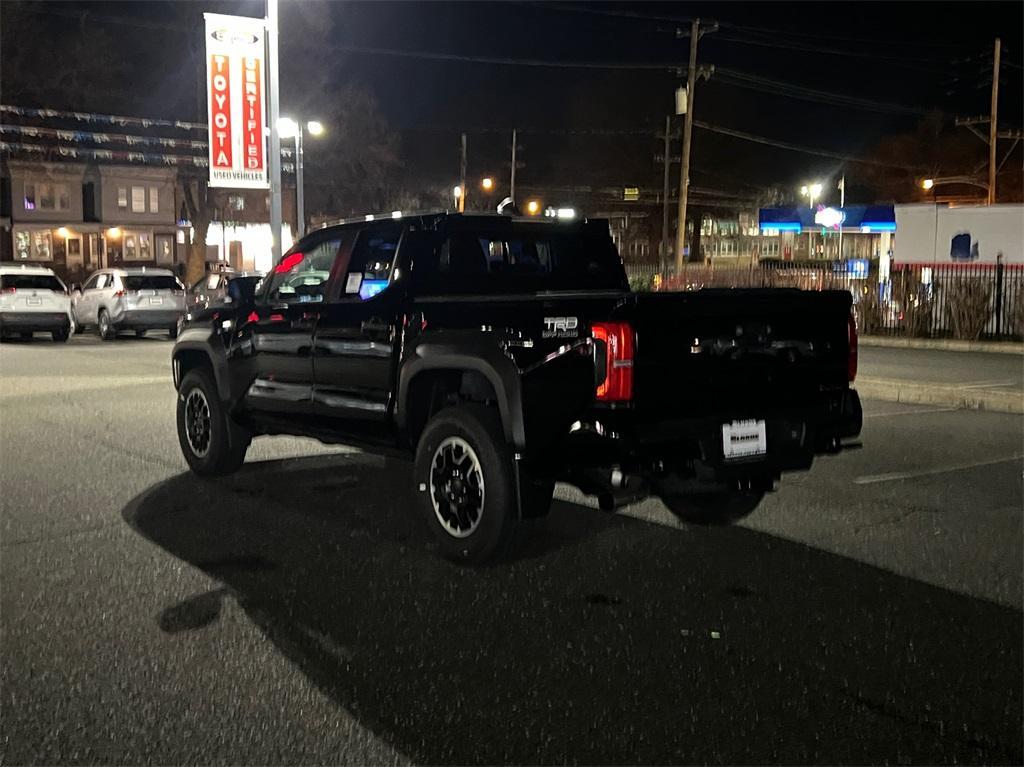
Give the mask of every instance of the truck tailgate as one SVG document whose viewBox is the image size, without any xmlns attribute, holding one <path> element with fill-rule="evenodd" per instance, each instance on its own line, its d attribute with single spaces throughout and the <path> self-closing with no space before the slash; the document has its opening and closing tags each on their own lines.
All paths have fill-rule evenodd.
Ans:
<svg viewBox="0 0 1024 767">
<path fill-rule="evenodd" d="M 691 293 L 663 293 L 635 294 L 615 310 L 616 319 L 628 320 L 635 330 L 637 342 L 634 364 L 634 397 L 637 413 L 643 420 L 682 417 L 738 416 L 813 407 L 821 390 L 844 388 L 848 382 L 848 320 L 852 301 L 848 291 L 772 290 L 703 290 Z"/>
</svg>

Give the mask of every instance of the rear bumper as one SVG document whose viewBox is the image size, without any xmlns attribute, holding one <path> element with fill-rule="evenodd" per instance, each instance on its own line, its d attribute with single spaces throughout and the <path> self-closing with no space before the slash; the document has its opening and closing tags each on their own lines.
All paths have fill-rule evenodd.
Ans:
<svg viewBox="0 0 1024 767">
<path fill-rule="evenodd" d="M 21 332 L 49 331 L 70 329 L 70 319 L 68 313 L 54 312 L 2 312 L 0 316 L 0 330 L 15 330 Z"/>
<path fill-rule="evenodd" d="M 631 411 L 593 411 L 588 418 L 578 423 L 558 452 L 569 457 L 570 468 L 588 468 L 617 465 L 628 473 L 647 474 L 664 471 L 692 475 L 707 481 L 729 481 L 755 476 L 776 478 L 783 472 L 809 469 L 816 455 L 835 454 L 851 446 L 848 441 L 860 433 L 862 425 L 861 404 L 856 391 L 848 389 L 821 394 L 817 401 L 799 410 L 758 413 L 737 407 L 734 413 L 639 423 Z M 767 451 L 762 455 L 738 459 L 725 459 L 722 426 L 730 422 L 749 419 L 764 420 Z"/>
<path fill-rule="evenodd" d="M 176 325 L 179 319 L 184 314 L 183 310 L 175 310 L 129 310 L 123 311 L 111 318 L 115 329 L 166 329 Z"/>
</svg>

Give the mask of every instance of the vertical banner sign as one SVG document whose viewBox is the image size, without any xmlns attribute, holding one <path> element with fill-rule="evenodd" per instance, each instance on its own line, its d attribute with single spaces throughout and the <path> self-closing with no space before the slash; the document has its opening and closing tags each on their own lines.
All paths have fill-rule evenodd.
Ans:
<svg viewBox="0 0 1024 767">
<path fill-rule="evenodd" d="M 265 112 L 265 31 L 263 19 L 205 13 L 209 129 L 209 186 L 214 187 L 247 188 L 269 188 L 266 159 Z"/>
</svg>

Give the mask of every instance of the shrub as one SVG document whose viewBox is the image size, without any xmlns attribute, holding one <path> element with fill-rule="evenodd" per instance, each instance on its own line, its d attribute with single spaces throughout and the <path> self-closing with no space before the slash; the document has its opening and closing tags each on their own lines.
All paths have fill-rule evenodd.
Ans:
<svg viewBox="0 0 1024 767">
<path fill-rule="evenodd" d="M 991 315 L 990 304 L 993 289 L 987 281 L 975 280 L 966 280 L 954 283 L 948 286 L 945 305 L 945 310 L 955 337 L 967 340 L 975 340 L 979 339 Z"/>
</svg>

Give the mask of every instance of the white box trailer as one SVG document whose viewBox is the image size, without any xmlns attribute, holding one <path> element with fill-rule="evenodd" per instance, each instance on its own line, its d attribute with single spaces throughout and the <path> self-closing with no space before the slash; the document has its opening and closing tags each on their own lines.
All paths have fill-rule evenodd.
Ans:
<svg viewBox="0 0 1024 767">
<path fill-rule="evenodd" d="M 995 264 L 1000 262 L 1006 265 L 1024 264 L 1024 204 L 1004 204 L 985 206 L 951 207 L 947 205 L 919 204 L 895 205 L 896 233 L 892 259 L 894 264 Z"/>
</svg>

